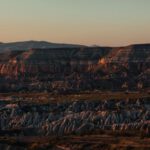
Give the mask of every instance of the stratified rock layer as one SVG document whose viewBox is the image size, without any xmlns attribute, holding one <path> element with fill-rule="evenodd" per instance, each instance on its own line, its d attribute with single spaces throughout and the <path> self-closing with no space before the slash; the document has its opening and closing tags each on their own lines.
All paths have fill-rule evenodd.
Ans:
<svg viewBox="0 0 150 150">
<path fill-rule="evenodd" d="M 1 83 L 0 90 L 8 91 L 9 90 L 29 90 L 40 91 L 44 90 L 51 91 L 76 91 L 96 89 L 105 90 L 105 89 L 112 90 L 119 90 L 124 89 L 137 90 L 146 89 L 150 87 L 150 79 L 149 77 L 150 73 L 149 69 L 150 63 L 150 44 L 136 45 L 116 48 L 104 47 L 81 47 L 61 48 L 39 49 L 32 49 L 24 51 L 14 51 L 4 52 L 0 54 L 0 77 Z"/>
</svg>

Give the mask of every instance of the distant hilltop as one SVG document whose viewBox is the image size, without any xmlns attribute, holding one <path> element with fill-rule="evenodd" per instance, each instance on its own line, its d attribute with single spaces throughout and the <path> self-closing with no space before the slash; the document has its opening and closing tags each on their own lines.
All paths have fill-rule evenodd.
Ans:
<svg viewBox="0 0 150 150">
<path fill-rule="evenodd" d="M 9 51 L 22 51 L 32 49 L 38 49 L 36 48 L 40 49 L 38 48 L 42 49 L 55 48 L 66 48 L 64 47 L 68 48 L 71 47 L 69 48 L 76 47 L 83 47 L 83 45 L 71 44 L 57 43 L 53 43 L 45 41 L 31 41 L 33 40 L 29 41 L 15 42 L 6 43 L 0 42 L 0 52 Z"/>
<path fill-rule="evenodd" d="M 100 47 L 117 48 L 132 47 L 134 46 L 138 47 L 149 46 L 150 44 L 150 43 L 139 44 L 135 44 L 127 46 L 121 46 L 123 47 L 119 46 L 117 47 L 105 46 L 93 45 L 91 46 L 75 44 L 59 43 L 55 43 L 44 41 L 39 41 L 29 40 L 31 41 L 26 41 L 10 42 L 6 43 L 2 42 L 0 42 L 0 52 L 11 51 L 26 51 L 32 49 L 42 49 L 59 48 L 72 48 L 89 47 L 94 47 L 92 48 Z"/>
</svg>

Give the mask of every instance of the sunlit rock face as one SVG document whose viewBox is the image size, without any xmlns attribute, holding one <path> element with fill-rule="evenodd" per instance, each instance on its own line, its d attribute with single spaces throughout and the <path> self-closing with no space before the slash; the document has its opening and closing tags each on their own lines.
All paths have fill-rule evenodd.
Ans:
<svg viewBox="0 0 150 150">
<path fill-rule="evenodd" d="M 46 90 L 51 91 L 57 90 L 58 91 L 78 91 L 96 89 L 105 90 L 103 89 L 114 90 L 121 90 L 123 85 L 127 83 L 127 88 L 134 90 L 145 88 L 149 88 L 150 82 L 149 76 L 150 56 L 150 44 L 142 44 L 140 45 L 133 45 L 125 47 L 119 47 L 115 48 L 107 47 L 87 47 L 83 46 L 75 47 L 66 47 L 36 48 L 29 49 L 20 51 L 17 48 L 17 51 L 2 51 L 0 54 L 0 81 L 1 79 L 0 91 L 4 90 L 8 91 L 19 90 L 38 91 L 38 90 L 42 91 Z M 60 83 L 65 83 L 60 86 L 52 86 L 59 82 Z M 142 84 L 141 88 L 137 88 L 140 82 Z"/>
<path fill-rule="evenodd" d="M 10 56 L 7 61 L 2 60 L 1 62 L 0 69 L 0 74 L 2 75 L 15 76 L 23 75 L 34 76 L 39 74 L 39 73 L 43 74 L 50 73 L 48 74 L 57 73 L 69 73 L 75 69 L 79 70 L 83 69 L 87 71 L 90 66 L 95 65 L 96 65 L 99 59 L 108 53 L 110 49 L 108 48 L 62 48 L 56 49 L 31 49 L 27 51 L 17 54 L 16 55 L 12 57 Z"/>
<path fill-rule="evenodd" d="M 19 129 L 23 131 L 18 134 L 33 135 L 56 135 L 77 134 L 81 134 L 93 132 L 98 130 L 119 131 L 130 131 L 130 130 L 134 131 L 143 132 L 145 135 L 150 134 L 150 103 L 148 98 L 146 99 L 136 99 L 117 101 L 119 100 L 96 101 L 89 102 L 85 101 L 81 101 L 58 103 L 52 103 L 45 105 L 34 105 L 0 104 L 0 131 L 6 131 L 15 129 Z"/>
</svg>

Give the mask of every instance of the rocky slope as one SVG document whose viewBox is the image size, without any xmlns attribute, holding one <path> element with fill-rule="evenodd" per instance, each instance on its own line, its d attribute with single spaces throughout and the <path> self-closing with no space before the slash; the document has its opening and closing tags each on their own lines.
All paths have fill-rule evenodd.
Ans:
<svg viewBox="0 0 150 150">
<path fill-rule="evenodd" d="M 90 133 L 99 133 L 99 131 L 121 131 L 122 133 L 127 132 L 131 132 L 138 133 L 142 133 L 145 135 L 150 135 L 150 102 L 148 98 L 143 99 L 135 99 L 121 100 L 91 101 L 83 101 L 65 102 L 61 103 L 59 102 L 40 105 L 36 104 L 36 105 L 28 105 L 21 103 L 15 104 L 11 103 L 7 104 L 5 101 L 0 103 L 0 135 L 10 134 L 32 135 L 57 135 L 59 136 L 71 134 L 78 134 L 78 135 Z"/>
<path fill-rule="evenodd" d="M 149 69 L 150 63 L 150 44 L 130 45 L 132 46 L 114 48 L 108 47 L 85 47 L 81 46 L 77 47 L 69 47 L 61 48 L 64 46 L 47 48 L 47 44 L 37 49 L 33 44 L 29 45 L 26 50 L 22 50 L 24 46 L 22 45 L 15 50 L 8 51 L 1 51 L 0 56 L 0 79 L 1 83 L 0 90 L 6 91 L 9 90 L 30 90 L 65 91 L 76 91 L 96 89 L 105 90 L 105 89 L 114 90 L 128 90 L 126 89 L 135 90 L 140 90 L 144 88 L 146 89 L 150 87 Z M 39 47 L 40 42 L 35 45 Z"/>
<path fill-rule="evenodd" d="M 40 74 L 47 73 L 59 73 L 66 70 L 66 71 L 70 72 L 75 68 L 79 70 L 83 68 L 87 71 L 90 66 L 95 65 L 98 63 L 99 58 L 100 58 L 107 54 L 109 50 L 106 49 L 108 48 L 56 48 L 50 49 L 31 49 L 27 51 L 20 52 L 16 51 L 1 54 L 2 58 L 1 60 L 0 73 L 2 75 L 14 76 L 16 77 L 20 75 L 23 76 L 27 74 L 29 76 L 34 76 Z"/>
<path fill-rule="evenodd" d="M 93 99 L 80 99 L 81 94 L 76 94 L 75 99 L 71 99 L 71 96 L 67 101 L 67 94 L 62 100 L 58 99 L 55 95 L 49 94 L 35 95 L 35 93 L 9 94 L 1 94 L 0 99 L 0 149 L 10 149 L 14 150 L 21 149 L 59 149 L 86 150 L 88 146 L 88 150 L 98 149 L 114 150 L 114 145 L 117 150 L 121 149 L 125 150 L 129 148 L 134 149 L 148 150 L 150 146 L 149 144 L 150 138 L 150 97 L 143 92 L 142 95 L 137 92 L 131 95 L 129 94 L 121 95 L 125 92 L 118 92 L 115 99 L 112 95 L 112 93 L 106 92 L 107 98 L 101 97 L 101 93 Z M 91 93 L 89 95 L 90 98 Z"/>
</svg>

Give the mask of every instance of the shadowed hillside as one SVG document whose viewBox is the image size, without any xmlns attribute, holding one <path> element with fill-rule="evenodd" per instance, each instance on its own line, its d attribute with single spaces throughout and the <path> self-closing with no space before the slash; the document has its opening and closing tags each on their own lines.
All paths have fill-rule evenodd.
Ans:
<svg viewBox="0 0 150 150">
<path fill-rule="evenodd" d="M 19 46 L 16 50 L 13 42 L 13 45 L 8 52 L 5 50 L 0 53 L 0 70 L 1 90 L 6 91 L 13 90 L 11 91 L 18 90 L 45 91 L 55 91 L 59 92 L 70 91 L 95 90 L 93 89 L 104 90 L 135 90 L 148 89 L 150 84 L 149 78 L 148 77 L 150 74 L 149 68 L 150 64 L 150 44 L 145 44 L 133 45 L 125 47 L 119 47 L 115 48 L 107 47 L 81 47 L 83 46 L 74 47 L 67 45 L 64 49 L 63 45 L 55 44 L 56 48 L 47 48 L 47 43 L 42 42 L 37 42 L 32 45 L 29 41 L 26 44 L 26 50 L 22 50 Z M 40 47 L 40 44 L 42 44 L 41 48 L 35 48 L 35 45 Z"/>
</svg>

